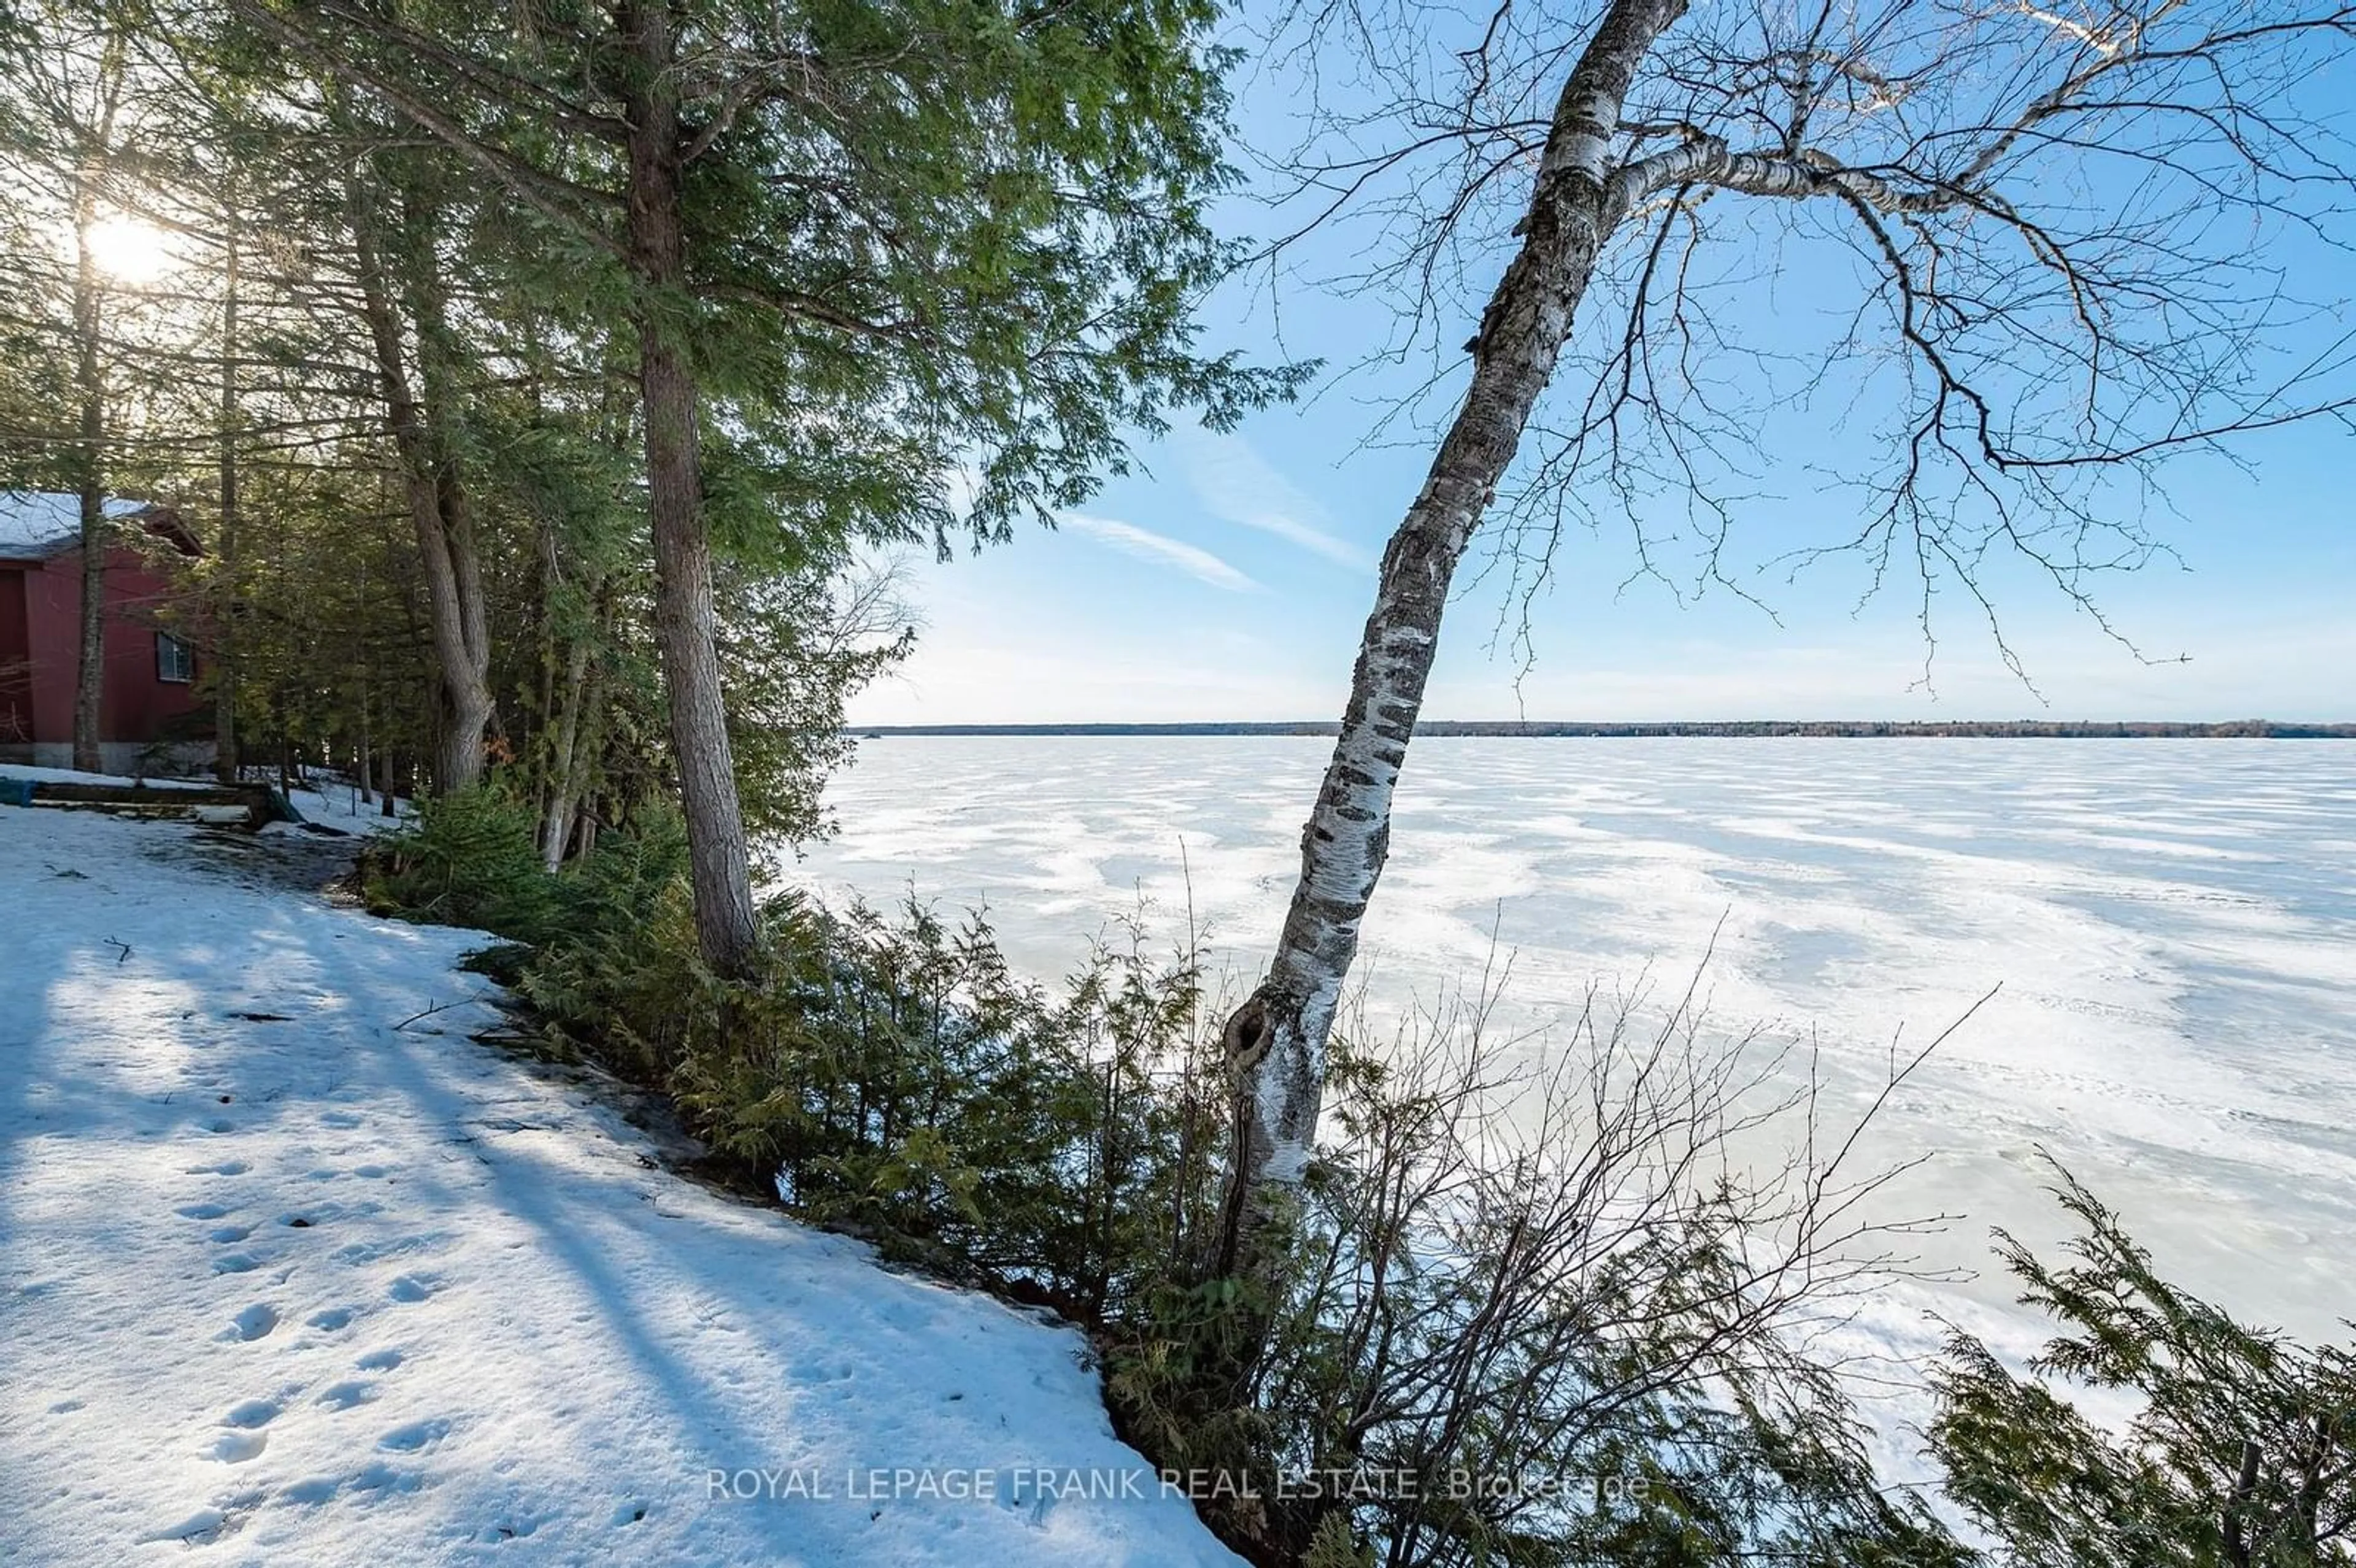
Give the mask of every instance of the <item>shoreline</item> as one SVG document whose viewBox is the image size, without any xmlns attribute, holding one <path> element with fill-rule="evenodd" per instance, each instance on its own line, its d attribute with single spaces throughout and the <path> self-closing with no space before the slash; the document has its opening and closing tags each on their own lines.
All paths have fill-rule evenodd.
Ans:
<svg viewBox="0 0 2356 1568">
<path fill-rule="evenodd" d="M 2128 720 L 1840 720 L 1608 721 L 1435 720 L 1419 723 L 1414 733 L 1421 738 L 1783 738 L 1928 739 L 1934 738 L 2356 740 L 2356 723 L 2286 722 L 2264 719 L 2218 721 Z M 1334 721 L 1213 721 L 1153 723 L 961 723 L 844 726 L 845 732 L 864 739 L 908 737 L 1332 737 L 1340 731 Z"/>
</svg>

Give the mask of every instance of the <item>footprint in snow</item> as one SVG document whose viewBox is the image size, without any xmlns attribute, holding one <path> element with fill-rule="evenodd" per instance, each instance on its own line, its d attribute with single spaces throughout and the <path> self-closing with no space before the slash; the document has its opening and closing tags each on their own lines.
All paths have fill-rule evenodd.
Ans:
<svg viewBox="0 0 2356 1568">
<path fill-rule="evenodd" d="M 350 1478 L 350 1485 L 355 1491 L 389 1491 L 403 1493 L 414 1492 L 423 1485 L 423 1477 L 418 1473 L 394 1469 L 391 1466 L 380 1461 L 368 1466 Z"/>
<path fill-rule="evenodd" d="M 337 1260 L 348 1264 L 360 1264 L 379 1262 L 388 1258 L 427 1250 L 434 1244 L 434 1237 L 411 1236 L 374 1242 L 355 1243 L 340 1249 L 335 1254 Z"/>
<path fill-rule="evenodd" d="M 409 1424 L 392 1430 L 380 1438 L 378 1446 L 384 1451 L 397 1453 L 416 1453 L 429 1448 L 440 1441 L 450 1431 L 450 1423 L 438 1419 L 431 1419 Z"/>
<path fill-rule="evenodd" d="M 390 1298 L 396 1302 L 412 1304 L 425 1301 L 435 1293 L 436 1282 L 412 1275 L 403 1275 L 394 1281 L 387 1292 Z"/>
<path fill-rule="evenodd" d="M 143 1538 L 147 1543 L 177 1541 L 189 1544 L 203 1544 L 218 1539 L 229 1517 L 220 1509 L 208 1508 L 200 1509 L 182 1521 L 167 1526 Z"/>
<path fill-rule="evenodd" d="M 244 1402 L 231 1408 L 222 1418 L 222 1425 L 242 1430 L 256 1430 L 267 1425 L 280 1413 L 281 1407 L 274 1400 L 256 1399 Z"/>
<path fill-rule="evenodd" d="M 249 1272 L 260 1266 L 260 1260 L 249 1254 L 230 1253 L 214 1260 L 213 1270 L 216 1274 L 240 1274 Z"/>
<path fill-rule="evenodd" d="M 232 1176 L 243 1174 L 252 1168 L 247 1161 L 231 1159 L 208 1165 L 187 1168 L 187 1174 Z"/>
<path fill-rule="evenodd" d="M 254 1304 L 240 1311 L 233 1319 L 231 1328 L 220 1338 L 237 1341 L 249 1342 L 266 1337 L 275 1328 L 281 1319 L 277 1311 L 266 1304 Z"/>
<path fill-rule="evenodd" d="M 371 1352 L 359 1358 L 355 1363 L 357 1369 L 362 1371 L 389 1371 L 400 1367 L 405 1359 L 402 1352 L 397 1349 L 388 1349 Z"/>
<path fill-rule="evenodd" d="M 174 1211 L 179 1216 L 192 1220 L 202 1221 L 220 1218 L 231 1212 L 227 1206 L 214 1203 L 198 1203 L 181 1207 Z"/>
<path fill-rule="evenodd" d="M 337 1307 L 322 1310 L 305 1320 L 310 1327 L 327 1332 L 341 1330 L 351 1322 L 355 1315 L 353 1309 Z"/>
<path fill-rule="evenodd" d="M 247 1239 L 252 1232 L 252 1227 L 242 1225 L 229 1225 L 218 1228 L 210 1232 L 209 1239 L 216 1243 L 231 1243 Z"/>
<path fill-rule="evenodd" d="M 351 1380 L 334 1384 L 321 1392 L 316 1403 L 332 1411 L 348 1410 L 373 1400 L 376 1396 L 374 1384 L 362 1380 Z"/>
<path fill-rule="evenodd" d="M 796 1384 L 806 1385 L 851 1381 L 857 1377 L 857 1370 L 847 1363 L 804 1360 L 795 1363 L 789 1370 L 789 1376 Z"/>
<path fill-rule="evenodd" d="M 267 1447 L 266 1433 L 256 1431 L 231 1431 L 221 1435 L 211 1448 L 209 1456 L 218 1461 L 229 1464 L 241 1464 L 258 1457 Z"/>
</svg>

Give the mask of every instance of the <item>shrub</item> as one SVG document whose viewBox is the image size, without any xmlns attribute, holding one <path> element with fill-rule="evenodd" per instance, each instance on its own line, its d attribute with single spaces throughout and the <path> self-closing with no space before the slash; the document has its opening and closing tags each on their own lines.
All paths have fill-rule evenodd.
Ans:
<svg viewBox="0 0 2356 1568">
<path fill-rule="evenodd" d="M 1811 1361 L 1803 1332 L 1901 1267 L 1897 1230 L 1858 1220 L 1856 1201 L 1882 1179 L 1810 1155 L 1804 1135 L 1787 1161 L 1750 1176 L 1725 1157 L 1730 1142 L 1786 1125 L 1802 1136 L 1819 1114 L 1811 1087 L 1776 1093 L 1783 1055 L 1753 1036 L 1715 1043 L 1684 1005 L 1651 1031 L 1601 997 L 1543 1053 L 1489 1033 L 1490 995 L 1445 1000 L 1378 1045 L 1362 1029 L 1335 1043 L 1328 1083 L 1331 1138 L 1319 1150 L 1279 1298 L 1239 1303 L 1228 1281 L 1173 1282 L 1149 1316 L 1115 1326 L 1111 1398 L 1134 1439 L 1162 1464 L 1250 1475 L 1254 1495 L 1210 1499 L 1214 1523 L 1258 1561 L 1403 1564 L 1802 1563 L 1959 1563 L 1969 1560 L 1918 1499 L 1876 1487 L 1854 1413 L 1832 1371 Z M 1231 1361 L 1237 1321 L 1256 1313 L 1266 1350 L 1238 1366 Z M 1319 1495 L 1286 1477 L 1353 1477 L 1357 1495 Z"/>
<path fill-rule="evenodd" d="M 536 960 L 522 984 L 526 997 L 610 1063 L 661 1076 L 713 1148 L 760 1171 L 804 1217 L 869 1235 L 888 1249 L 1096 1324 L 1121 1308 L 1151 1257 L 1167 1268 L 1210 1187 L 1212 1084 L 1189 1043 L 1197 977 L 1185 959 L 1157 965 L 1138 950 L 1100 952 L 1059 997 L 1012 976 L 981 920 L 951 927 L 913 904 L 889 919 L 862 907 L 837 917 L 787 897 L 765 909 L 762 969 L 755 985 L 723 987 L 697 962 L 685 899 L 675 894 L 626 935 L 564 943 Z"/>
<path fill-rule="evenodd" d="M 591 1054 L 638 1082 L 660 1083 L 676 1061 L 696 1009 L 681 1006 L 681 992 L 712 984 L 694 963 L 684 820 L 669 806 L 644 806 L 623 827 L 600 834 L 592 851 L 551 874 L 540 859 L 533 808 L 487 785 L 423 803 L 414 825 L 364 853 L 359 878 L 368 902 L 378 913 L 483 928 L 509 941 L 469 955 L 466 965 L 515 990 L 538 1013 L 542 1041 L 562 1054 Z"/>
<path fill-rule="evenodd" d="M 530 805 L 486 785 L 425 800 L 412 826 L 371 846 L 363 857 L 359 880 L 370 909 L 414 920 L 476 927 L 531 944 L 550 933 L 552 878 L 541 864 L 535 839 L 536 819 Z"/>
<path fill-rule="evenodd" d="M 2033 1304 L 2064 1328 L 2020 1376 L 1970 1335 L 1954 1334 L 1933 1379 L 1941 1411 L 1929 1434 L 1951 1495 L 1969 1510 L 2008 1563 L 2067 1563 L 2099 1568 L 2302 1568 L 2356 1562 L 2356 1355 L 2342 1346 L 2312 1349 L 2246 1325 L 2162 1280 L 2109 1210 L 2064 1171 L 2054 1193 L 2079 1226 L 2070 1266 L 2051 1267 L 2001 1231 L 1999 1253 Z M 2104 1431 L 2068 1400 L 2069 1384 L 2131 1396 L 2136 1412 L 2123 1432 Z"/>
</svg>

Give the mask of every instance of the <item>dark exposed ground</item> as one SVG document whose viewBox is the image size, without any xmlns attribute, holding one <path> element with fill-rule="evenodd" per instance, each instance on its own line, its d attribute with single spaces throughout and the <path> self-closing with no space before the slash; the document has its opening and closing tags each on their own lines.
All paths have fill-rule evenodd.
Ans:
<svg viewBox="0 0 2356 1568">
<path fill-rule="evenodd" d="M 305 891 L 327 897 L 333 902 L 350 905 L 358 901 L 347 884 L 365 838 L 336 831 L 278 824 L 259 833 L 189 825 L 184 834 L 157 834 L 146 850 L 153 858 L 173 863 L 208 868 L 248 889 Z"/>
</svg>

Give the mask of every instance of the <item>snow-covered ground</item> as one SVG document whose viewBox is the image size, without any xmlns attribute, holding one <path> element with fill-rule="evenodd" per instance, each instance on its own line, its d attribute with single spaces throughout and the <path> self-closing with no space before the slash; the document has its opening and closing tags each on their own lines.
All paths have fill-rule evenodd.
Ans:
<svg viewBox="0 0 2356 1568">
<path fill-rule="evenodd" d="M 358 788 L 346 782 L 318 775 L 311 787 L 298 787 L 286 793 L 288 801 L 305 820 L 349 831 L 369 832 L 414 816 L 413 806 L 406 800 L 397 800 L 394 816 L 387 819 L 375 805 L 363 802 Z M 31 780 L 37 783 L 120 785 L 138 783 L 154 789 L 208 789 L 215 784 L 210 778 L 151 777 L 136 781 L 123 776 L 12 763 L 0 763 L 0 776 Z"/>
<path fill-rule="evenodd" d="M 1078 1339 L 984 1299 L 881 1271 L 865 1250 L 672 1177 L 602 1095 L 467 1038 L 493 1021 L 486 983 L 452 966 L 479 934 L 376 921 L 283 885 L 320 855 L 324 841 L 282 826 L 251 841 L 80 812 L 0 807 L 0 1561 L 50 1565 L 197 1561 L 245 1564 L 601 1563 L 1187 1563 L 1233 1561 L 1111 1433 Z"/>
</svg>

